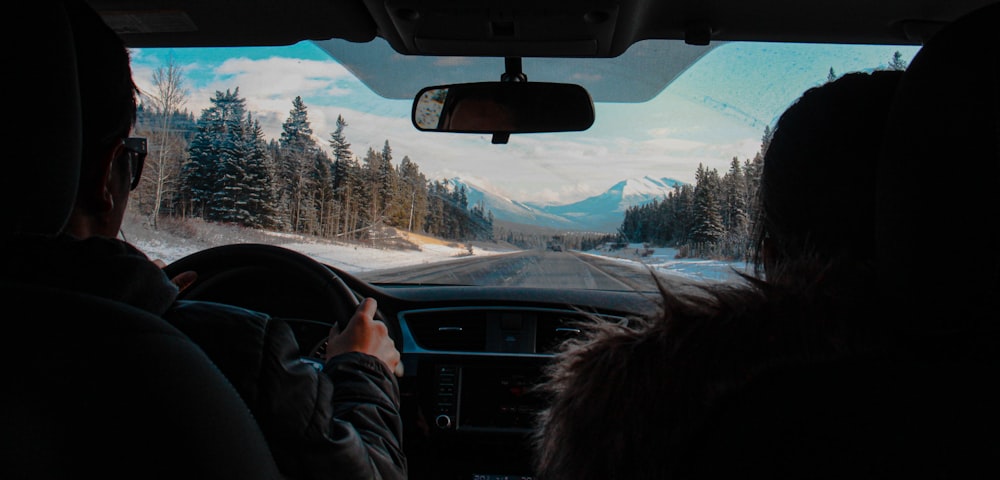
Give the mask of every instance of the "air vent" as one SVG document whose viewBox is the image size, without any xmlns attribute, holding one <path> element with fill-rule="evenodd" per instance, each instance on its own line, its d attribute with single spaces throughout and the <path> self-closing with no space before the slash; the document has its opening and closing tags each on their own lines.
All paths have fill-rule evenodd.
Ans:
<svg viewBox="0 0 1000 480">
<path fill-rule="evenodd" d="M 587 318 L 580 314 L 565 312 L 552 312 L 539 316 L 537 327 L 536 340 L 536 351 L 539 353 L 552 353 L 556 351 L 561 343 L 567 340 L 578 336 L 580 333 L 578 322 Z"/>
<path fill-rule="evenodd" d="M 410 313 L 405 316 L 406 322 L 417 344 L 421 347 L 428 350 L 451 351 L 469 351 L 474 352 L 485 351 L 486 343 L 486 331 L 487 325 L 484 312 L 473 310 L 460 310 L 458 311 L 441 311 Z"/>
<path fill-rule="evenodd" d="M 581 335 L 580 324 L 599 321 L 619 322 L 623 318 L 609 315 L 588 314 L 578 311 L 559 309 L 496 307 L 487 309 L 479 308 L 467 308 L 416 310 L 402 313 L 402 319 L 417 345 L 423 349 L 431 351 L 474 352 L 489 352 L 509 354 L 550 354 L 555 352 L 562 342 Z"/>
<path fill-rule="evenodd" d="M 547 311 L 539 315 L 537 323 L 536 342 L 536 353 L 555 353 L 563 342 L 581 336 L 581 324 L 597 322 L 610 322 L 619 323 L 624 322 L 625 318 L 613 315 L 599 314 L 591 314 L 575 311 Z"/>
</svg>

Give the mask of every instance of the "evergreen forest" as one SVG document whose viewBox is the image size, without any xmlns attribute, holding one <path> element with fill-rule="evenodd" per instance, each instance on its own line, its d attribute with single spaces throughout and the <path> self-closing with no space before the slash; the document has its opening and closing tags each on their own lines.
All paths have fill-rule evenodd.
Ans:
<svg viewBox="0 0 1000 480">
<path fill-rule="evenodd" d="M 678 185 L 664 198 L 627 209 L 623 222 L 618 231 L 618 242 L 637 243 L 676 247 L 680 256 L 732 260 L 748 260 L 755 233 L 755 221 L 758 215 L 757 194 L 765 155 L 773 133 L 770 127 L 765 127 L 759 152 L 752 158 L 741 161 L 732 157 L 728 170 L 722 175 L 716 170 L 699 165 L 695 173 L 695 183 Z M 898 50 L 883 68 L 890 70 L 906 70 L 907 64 Z M 833 81 L 839 77 L 831 67 L 825 81 Z"/>
<path fill-rule="evenodd" d="M 258 121 L 247 109 L 238 89 L 215 93 L 210 106 L 196 119 L 188 112 L 157 108 L 166 102 L 146 101 L 140 108 L 135 135 L 148 137 L 150 150 L 140 185 L 130 203 L 154 223 L 162 216 L 194 218 L 252 228 L 348 240 L 366 240 L 381 227 L 392 227 L 458 241 L 493 239 L 493 215 L 482 205 L 470 205 L 464 185 L 454 186 L 445 180 L 428 180 L 415 162 L 405 155 L 397 161 L 388 139 L 379 151 L 370 147 L 360 156 L 353 152 L 347 136 L 349 122 L 340 116 L 328 138 L 330 155 L 315 142 L 306 104 L 296 96 L 278 139 L 266 139 Z"/>
</svg>

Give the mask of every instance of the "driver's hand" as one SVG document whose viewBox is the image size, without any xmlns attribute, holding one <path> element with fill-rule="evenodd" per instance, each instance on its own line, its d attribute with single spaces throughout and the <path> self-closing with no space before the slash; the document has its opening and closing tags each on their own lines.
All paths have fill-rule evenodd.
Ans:
<svg viewBox="0 0 1000 480">
<path fill-rule="evenodd" d="M 324 355 L 325 361 L 339 354 L 353 351 L 365 353 L 376 357 L 383 361 L 395 375 L 401 377 L 403 372 L 400 354 L 388 334 L 388 328 L 383 322 L 374 320 L 377 304 L 373 298 L 364 298 L 342 333 L 335 325 L 331 329 Z"/>
<path fill-rule="evenodd" d="M 184 271 L 170 280 L 178 287 L 179 291 L 183 291 L 197 279 L 197 273 L 194 271 Z M 166 267 L 167 265 L 162 259 L 156 259 L 152 262 L 162 269 Z"/>
</svg>

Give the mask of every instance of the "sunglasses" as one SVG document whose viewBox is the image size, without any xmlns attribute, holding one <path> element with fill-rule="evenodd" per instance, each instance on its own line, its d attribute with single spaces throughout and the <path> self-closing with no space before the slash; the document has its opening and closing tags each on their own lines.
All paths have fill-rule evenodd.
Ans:
<svg viewBox="0 0 1000 480">
<path fill-rule="evenodd" d="M 145 158 L 147 154 L 147 139 L 143 137 L 128 137 L 123 140 L 124 151 L 127 151 L 131 175 L 130 190 L 134 190 L 140 181 Z"/>
</svg>

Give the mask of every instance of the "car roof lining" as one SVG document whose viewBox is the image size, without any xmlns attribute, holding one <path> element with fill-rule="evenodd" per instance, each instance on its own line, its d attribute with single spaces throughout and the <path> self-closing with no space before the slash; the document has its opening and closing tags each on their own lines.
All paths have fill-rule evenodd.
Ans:
<svg viewBox="0 0 1000 480">
<path fill-rule="evenodd" d="M 308 40 L 342 39 L 363 43 L 382 36 L 397 52 L 406 55 L 508 56 L 565 56 L 616 57 L 633 44 L 646 39 L 919 45 L 934 29 L 994 0 L 893 0 L 873 1 L 823 0 L 808 2 L 785 0 L 767 2 L 767 7 L 741 0 L 718 0 L 710 2 L 665 2 L 657 0 L 517 0 L 295 0 L 244 0 L 235 4 L 188 0 L 87 0 L 122 36 L 129 47 L 238 46 L 281 46 Z"/>
<path fill-rule="evenodd" d="M 378 94 L 389 99 L 411 99 L 422 87 L 449 83 L 498 80 L 503 72 L 503 57 L 522 57 L 529 80 L 581 84 L 600 102 L 642 102 L 654 97 L 703 55 L 723 43 L 734 41 L 905 45 L 919 45 L 945 23 L 994 0 L 901 0 L 871 1 L 825 0 L 809 2 L 786 0 L 767 2 L 766 8 L 741 0 L 720 0 L 709 2 L 665 2 L 657 0 L 299 0 L 292 2 L 273 0 L 244 0 L 237 5 L 199 0 L 87 0 L 120 35 L 129 47 L 283 46 L 312 40 Z M 532 68 L 533 58 L 545 58 L 545 69 Z M 672 40 L 668 42 L 643 42 L 650 39 Z"/>
</svg>

